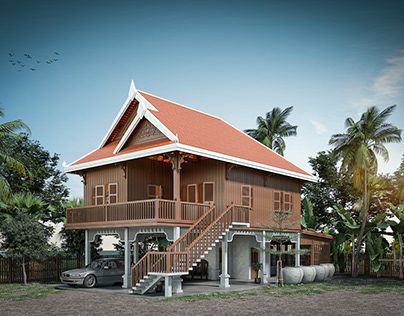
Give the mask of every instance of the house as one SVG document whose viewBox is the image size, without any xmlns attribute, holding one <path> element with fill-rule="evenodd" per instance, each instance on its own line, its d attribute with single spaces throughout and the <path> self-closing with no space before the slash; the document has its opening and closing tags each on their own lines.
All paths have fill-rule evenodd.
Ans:
<svg viewBox="0 0 404 316">
<path fill-rule="evenodd" d="M 310 265 L 329 262 L 330 237 L 322 234 L 301 230 L 301 217 L 300 194 L 302 184 L 306 181 L 314 181 L 313 176 L 221 119 L 136 89 L 132 80 L 127 99 L 98 147 L 66 167 L 66 172 L 80 175 L 84 184 L 84 198 L 85 206 L 66 210 L 66 229 L 85 229 L 86 263 L 90 262 L 90 243 L 97 234 L 117 235 L 125 244 L 125 265 L 124 286 L 140 294 L 145 293 L 162 279 L 165 283 L 166 295 L 181 292 L 181 277 L 193 270 L 202 259 L 208 261 L 208 278 L 220 282 L 220 287 L 225 288 L 231 286 L 230 278 L 248 281 L 257 276 L 253 268 L 256 262 L 262 263 L 261 280 L 266 283 L 270 275 L 274 275 L 275 259 L 265 250 L 278 246 L 272 240 L 273 236 L 281 234 L 289 236 L 290 246 L 298 249 L 305 247 L 311 251 L 306 260 Z M 162 236 L 173 243 L 163 252 L 152 251 L 139 259 L 137 243 L 149 236 Z M 275 231 L 272 213 L 282 209 L 292 213 L 287 231 Z M 301 265 L 301 259 L 298 251 L 294 256 L 286 258 L 288 264 Z M 130 244 L 135 244 L 131 257 Z"/>
</svg>

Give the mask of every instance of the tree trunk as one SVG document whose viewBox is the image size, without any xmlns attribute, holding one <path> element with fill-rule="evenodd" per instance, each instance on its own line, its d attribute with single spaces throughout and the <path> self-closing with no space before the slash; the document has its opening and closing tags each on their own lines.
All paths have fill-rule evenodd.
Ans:
<svg viewBox="0 0 404 316">
<path fill-rule="evenodd" d="M 353 239 L 352 246 L 351 265 L 351 276 L 354 277 L 354 275 L 357 275 L 356 257 L 355 256 L 356 252 L 355 251 L 355 242 Z"/>
<path fill-rule="evenodd" d="M 25 259 L 23 256 L 22 261 L 22 265 L 23 275 L 23 279 L 24 285 L 27 285 L 27 279 L 26 268 L 25 263 Z"/>
<path fill-rule="evenodd" d="M 365 166 L 364 174 L 364 178 L 363 199 L 363 217 L 360 229 L 357 240 L 355 252 L 354 257 L 355 255 L 355 269 L 352 269 L 352 277 L 357 277 L 358 275 L 358 270 L 359 256 L 361 249 L 365 228 L 367 222 L 368 212 L 367 191 L 367 171 Z"/>
</svg>

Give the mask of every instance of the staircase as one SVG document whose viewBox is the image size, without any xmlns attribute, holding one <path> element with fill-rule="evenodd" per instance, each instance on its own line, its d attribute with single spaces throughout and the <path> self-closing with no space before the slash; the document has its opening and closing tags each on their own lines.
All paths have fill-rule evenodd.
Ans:
<svg viewBox="0 0 404 316">
<path fill-rule="evenodd" d="M 209 252 L 226 234 L 235 222 L 238 225 L 249 225 L 249 214 L 250 208 L 248 207 L 230 204 L 223 212 L 218 212 L 214 205 L 171 245 L 168 247 L 166 252 L 148 252 L 132 269 L 132 281 L 133 293 L 140 294 L 144 294 L 161 280 L 164 274 L 188 274 Z"/>
</svg>

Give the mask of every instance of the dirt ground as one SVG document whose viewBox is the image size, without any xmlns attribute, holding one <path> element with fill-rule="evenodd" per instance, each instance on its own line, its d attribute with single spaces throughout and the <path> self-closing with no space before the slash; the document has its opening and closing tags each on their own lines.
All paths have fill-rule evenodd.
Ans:
<svg viewBox="0 0 404 316">
<path fill-rule="evenodd" d="M 13 315 L 153 315 L 256 315 L 260 314 L 295 315 L 404 315 L 404 301 L 402 295 L 390 293 L 370 294 L 364 294 L 353 291 L 335 291 L 316 295 L 272 297 L 268 295 L 260 295 L 239 299 L 217 299 L 194 301 L 181 301 L 171 300 L 167 301 L 157 298 L 147 298 L 119 294 L 89 293 L 78 291 L 61 291 L 61 293 L 54 294 L 42 299 L 30 300 L 18 302 L 0 302 L 0 315 Z"/>
</svg>

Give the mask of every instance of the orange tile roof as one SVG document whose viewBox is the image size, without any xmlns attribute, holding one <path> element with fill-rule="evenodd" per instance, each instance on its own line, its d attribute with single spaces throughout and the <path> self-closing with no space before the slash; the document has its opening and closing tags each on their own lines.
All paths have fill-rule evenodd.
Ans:
<svg viewBox="0 0 404 316">
<path fill-rule="evenodd" d="M 141 93 L 159 112 L 152 112 L 173 134 L 177 134 L 181 144 L 187 145 L 246 160 L 310 176 L 311 175 L 290 162 L 283 157 L 263 146 L 244 133 L 218 118 L 177 104 L 151 95 L 142 91 Z"/>
<path fill-rule="evenodd" d="M 138 91 L 157 111 L 152 109 L 148 109 L 160 122 L 174 134 L 178 136 L 179 144 L 186 145 L 218 154 L 220 154 L 251 162 L 260 164 L 299 174 L 305 177 L 311 177 L 311 175 L 305 171 L 271 150 L 254 140 L 243 132 L 218 118 L 184 106 L 152 95 L 142 91 Z M 116 154 L 113 153 L 119 142 L 119 140 L 112 141 L 103 147 L 90 153 L 71 164 L 70 166 L 76 166 L 84 163 L 95 162 L 102 159 L 115 157 L 147 149 L 175 143 L 167 139 L 164 139 L 144 144 L 135 145 L 124 148 Z"/>
</svg>

